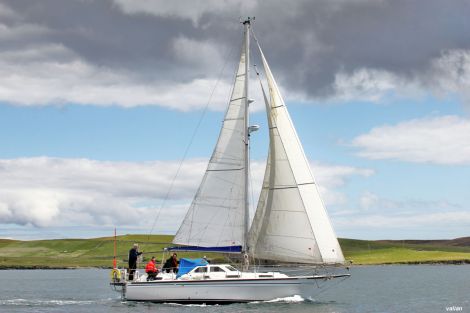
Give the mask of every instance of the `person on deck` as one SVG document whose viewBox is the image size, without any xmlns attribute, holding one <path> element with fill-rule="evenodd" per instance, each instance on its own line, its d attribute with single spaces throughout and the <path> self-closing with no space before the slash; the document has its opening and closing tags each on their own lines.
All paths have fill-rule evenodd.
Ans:
<svg viewBox="0 0 470 313">
<path fill-rule="evenodd" d="M 154 280 L 155 280 L 158 273 L 159 272 L 157 267 L 156 266 L 156 261 L 154 256 L 153 255 L 151 259 L 147 264 L 145 270 L 145 271 L 147 274 L 147 281 Z"/>
<path fill-rule="evenodd" d="M 134 247 L 129 250 L 129 257 L 128 261 L 129 269 L 129 278 L 128 278 L 131 282 L 134 278 L 134 274 L 136 270 L 137 266 L 137 260 L 138 256 L 142 254 L 142 252 L 139 252 L 138 249 L 138 244 L 134 244 L 133 246 Z"/>
<path fill-rule="evenodd" d="M 176 253 L 172 253 L 174 254 L 168 259 L 166 261 L 162 269 L 163 270 L 164 270 L 168 273 L 172 272 L 177 273 L 178 271 L 178 266 L 179 262 L 177 258 L 177 254 Z"/>
</svg>

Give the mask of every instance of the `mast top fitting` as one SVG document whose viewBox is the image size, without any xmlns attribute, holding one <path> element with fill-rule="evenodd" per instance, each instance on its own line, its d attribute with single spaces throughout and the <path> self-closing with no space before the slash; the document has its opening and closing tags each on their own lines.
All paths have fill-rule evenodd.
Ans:
<svg viewBox="0 0 470 313">
<path fill-rule="evenodd" d="M 254 22 L 255 18 L 256 17 L 247 17 L 244 21 L 241 21 L 239 22 L 245 25 L 246 24 L 251 24 L 252 19 Z"/>
</svg>

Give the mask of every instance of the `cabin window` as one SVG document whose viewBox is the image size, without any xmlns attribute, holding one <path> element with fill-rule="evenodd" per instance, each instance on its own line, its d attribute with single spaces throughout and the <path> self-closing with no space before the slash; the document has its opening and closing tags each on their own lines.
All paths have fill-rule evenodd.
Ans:
<svg viewBox="0 0 470 313">
<path fill-rule="evenodd" d="M 232 266 L 226 266 L 226 268 L 230 271 L 239 271 L 237 269 Z"/>
<path fill-rule="evenodd" d="M 211 267 L 211 272 L 225 272 L 221 267 L 217 267 L 218 266 L 214 267 Z"/>
<path fill-rule="evenodd" d="M 205 273 L 207 272 L 207 268 L 205 267 L 199 267 L 193 272 L 198 273 Z"/>
</svg>

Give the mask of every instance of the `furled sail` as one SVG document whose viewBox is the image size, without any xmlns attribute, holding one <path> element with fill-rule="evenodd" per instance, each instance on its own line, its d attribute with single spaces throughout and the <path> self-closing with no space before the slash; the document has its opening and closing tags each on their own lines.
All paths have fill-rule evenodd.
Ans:
<svg viewBox="0 0 470 313">
<path fill-rule="evenodd" d="M 213 152 L 201 184 L 185 217 L 173 241 L 176 244 L 205 247 L 215 247 L 240 246 L 244 245 L 245 201 L 245 150 L 244 134 L 245 130 L 246 74 L 245 64 L 246 60 L 245 43 L 244 39 L 240 60 L 230 101 L 223 123 L 216 146 Z"/>
<path fill-rule="evenodd" d="M 344 262 L 344 257 L 320 196 L 304 152 L 281 95 L 263 53 L 258 45 L 266 75 L 269 88 L 269 99 L 265 96 L 270 138 L 269 154 L 261 193 L 254 219 L 250 230 L 248 244 L 250 251 L 256 258 L 289 262 L 328 264 Z"/>
</svg>

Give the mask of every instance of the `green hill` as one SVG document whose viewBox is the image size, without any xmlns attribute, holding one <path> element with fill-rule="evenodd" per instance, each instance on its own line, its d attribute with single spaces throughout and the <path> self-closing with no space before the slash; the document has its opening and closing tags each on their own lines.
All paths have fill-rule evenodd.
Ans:
<svg viewBox="0 0 470 313">
<path fill-rule="evenodd" d="M 0 239 L 0 268 L 65 268 L 88 267 L 112 267 L 114 237 L 104 237 L 89 239 L 65 239 L 24 241 Z M 470 237 L 451 240 L 433 240 L 423 241 L 415 240 L 393 241 L 371 241 L 348 239 L 340 239 L 340 243 L 347 260 L 352 260 L 353 264 L 436 263 L 470 263 Z M 126 235 L 117 237 L 117 265 L 121 267 L 126 265 L 128 251 L 134 242 L 138 242 L 146 258 L 155 255 L 159 261 L 163 256 L 163 248 L 171 244 L 172 236 L 158 235 Z M 202 257 L 203 253 L 185 253 L 181 252 L 178 257 Z M 211 255 L 210 257 L 222 260 L 223 255 Z"/>
<path fill-rule="evenodd" d="M 114 253 L 114 237 L 101 237 L 103 238 L 81 239 L 66 239 L 44 240 L 22 241 L 0 239 L 0 268 L 65 268 L 88 267 L 111 267 Z M 116 245 L 118 266 L 124 266 L 127 262 L 128 251 L 132 247 L 133 243 L 139 243 L 139 248 L 147 258 L 154 256 L 160 261 L 163 255 L 163 248 L 169 246 L 173 236 L 159 235 L 125 235 L 123 236 L 118 236 Z M 202 253 L 179 253 L 179 257 L 202 257 Z"/>
<path fill-rule="evenodd" d="M 470 263 L 470 237 L 465 237 L 452 240 L 409 240 L 395 241 L 389 240 L 371 241 L 348 239 L 340 239 L 340 243 L 346 259 L 352 260 L 354 264 L 409 264 L 432 263 Z"/>
</svg>

